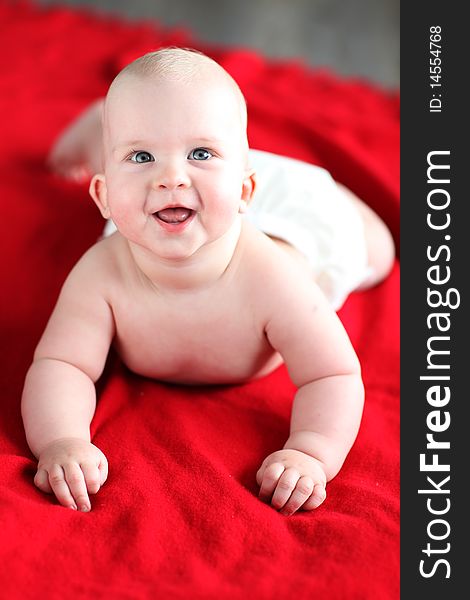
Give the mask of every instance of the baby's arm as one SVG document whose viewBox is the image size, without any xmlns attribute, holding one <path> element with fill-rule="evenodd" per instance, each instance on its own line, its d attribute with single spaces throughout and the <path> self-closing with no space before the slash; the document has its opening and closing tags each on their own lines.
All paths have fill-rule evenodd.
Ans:
<svg viewBox="0 0 470 600">
<path fill-rule="evenodd" d="M 22 414 L 28 443 L 32 452 L 39 460 L 35 483 L 43 492 L 53 492 L 62 505 L 81 510 L 91 510 L 88 494 L 97 493 L 107 476 L 107 462 L 103 453 L 90 442 L 90 424 L 95 410 L 96 398 L 94 383 L 102 373 L 113 335 L 114 327 L 111 309 L 100 291 L 100 280 L 93 265 L 94 248 L 82 258 L 73 270 L 64 285 L 58 301 L 44 333 L 36 349 L 33 362 L 26 377 L 22 400 Z"/>
<path fill-rule="evenodd" d="M 307 286 L 291 281 L 286 281 L 282 291 L 278 294 L 265 332 L 273 347 L 277 349 L 284 358 L 292 380 L 298 388 L 294 401 L 291 420 L 290 435 L 282 450 L 275 452 L 266 458 L 257 474 L 257 480 L 260 486 L 260 497 L 285 514 L 291 514 L 300 508 L 310 510 L 320 505 L 326 497 L 325 486 L 339 471 L 356 437 L 362 413 L 364 395 L 359 363 L 345 330 L 319 289 L 309 281 Z"/>
</svg>

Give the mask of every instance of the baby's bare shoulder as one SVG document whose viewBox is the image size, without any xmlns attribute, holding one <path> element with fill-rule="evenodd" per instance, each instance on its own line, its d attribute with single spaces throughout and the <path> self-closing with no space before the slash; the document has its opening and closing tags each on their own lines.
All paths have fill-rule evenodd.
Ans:
<svg viewBox="0 0 470 600">
<path fill-rule="evenodd" d="M 283 248 L 263 233 L 250 226 L 245 228 L 245 233 L 243 260 L 243 268 L 248 282 L 252 290 L 270 297 L 276 291 L 275 297 L 280 297 L 286 292 L 290 294 L 311 286 L 313 279 L 307 263 L 295 258 L 294 253 L 290 253 Z"/>
<path fill-rule="evenodd" d="M 108 288 L 112 282 L 117 282 L 119 278 L 120 268 L 119 269 L 121 253 L 118 240 L 112 236 L 97 242 L 85 252 L 72 269 L 67 280 L 67 285 L 80 286 L 89 292 L 101 288 Z"/>
<path fill-rule="evenodd" d="M 272 240 L 263 234 L 255 230 L 254 235 L 250 233 L 247 237 L 243 260 L 245 292 L 260 321 L 266 323 L 276 320 L 284 321 L 287 314 L 295 314 L 300 321 L 312 312 L 312 307 L 325 306 L 325 298 L 314 281 L 313 275 L 308 267 Z"/>
</svg>

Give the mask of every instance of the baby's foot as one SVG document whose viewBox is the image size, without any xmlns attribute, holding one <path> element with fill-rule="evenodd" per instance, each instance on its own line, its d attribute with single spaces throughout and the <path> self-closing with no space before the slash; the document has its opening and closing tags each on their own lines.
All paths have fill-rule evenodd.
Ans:
<svg viewBox="0 0 470 600">
<path fill-rule="evenodd" d="M 101 171 L 102 157 L 102 133 L 101 116 L 103 100 L 96 101 L 67 126 L 55 142 L 48 157 L 47 162 L 52 171 L 65 178 L 78 182 L 84 182 L 88 180 L 96 173 Z"/>
</svg>

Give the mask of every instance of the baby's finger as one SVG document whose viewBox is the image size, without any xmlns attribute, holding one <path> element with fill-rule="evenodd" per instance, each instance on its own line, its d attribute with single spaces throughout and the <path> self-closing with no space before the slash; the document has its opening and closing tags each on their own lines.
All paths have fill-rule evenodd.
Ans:
<svg viewBox="0 0 470 600">
<path fill-rule="evenodd" d="M 34 484 L 42 491 L 49 494 L 54 493 L 52 489 L 49 482 L 49 477 L 47 471 L 43 469 L 38 469 L 34 478 Z"/>
<path fill-rule="evenodd" d="M 66 464 L 64 470 L 65 474 L 65 478 L 71 493 L 79 510 L 83 512 L 87 512 L 91 510 L 91 504 L 88 495 L 84 475 L 78 463 Z"/>
<path fill-rule="evenodd" d="M 283 473 L 279 479 L 271 501 L 272 506 L 278 510 L 282 508 L 286 504 L 295 488 L 300 477 L 300 476 L 297 470 L 292 468 L 288 468 Z"/>
<path fill-rule="evenodd" d="M 271 463 L 264 471 L 262 477 L 260 489 L 259 494 L 259 498 L 263 501 L 268 502 L 271 498 L 279 480 L 286 467 L 280 463 Z"/>
<path fill-rule="evenodd" d="M 299 509 L 308 499 L 311 495 L 314 489 L 314 483 L 311 477 L 303 476 L 298 480 L 297 484 L 288 501 L 283 508 L 281 512 L 287 516 L 291 515 Z"/>
<path fill-rule="evenodd" d="M 77 510 L 77 506 L 65 479 L 64 472 L 60 465 L 57 464 L 52 466 L 49 472 L 49 483 L 52 490 L 61 505 Z"/>
<path fill-rule="evenodd" d="M 302 507 L 303 510 L 312 510 L 317 508 L 323 503 L 326 498 L 326 492 L 324 484 L 315 484 L 312 494 Z"/>
<path fill-rule="evenodd" d="M 81 463 L 80 467 L 83 473 L 86 485 L 86 488 L 90 494 L 96 494 L 99 490 L 101 486 L 101 477 L 99 469 L 97 465 L 92 463 Z"/>
<path fill-rule="evenodd" d="M 102 454 L 101 460 L 98 466 L 100 477 L 100 485 L 103 485 L 107 479 L 108 475 L 108 462 L 104 454 Z"/>
</svg>

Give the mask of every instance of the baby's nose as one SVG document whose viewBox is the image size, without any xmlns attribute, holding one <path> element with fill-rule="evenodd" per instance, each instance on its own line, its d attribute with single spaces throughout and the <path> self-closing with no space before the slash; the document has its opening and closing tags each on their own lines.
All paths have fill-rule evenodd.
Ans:
<svg viewBox="0 0 470 600">
<path fill-rule="evenodd" d="M 179 188 L 185 188 L 190 186 L 190 180 L 186 171 L 182 165 L 172 164 L 161 165 L 157 170 L 154 180 L 154 187 L 157 189 L 164 189 L 171 190 Z"/>
</svg>

